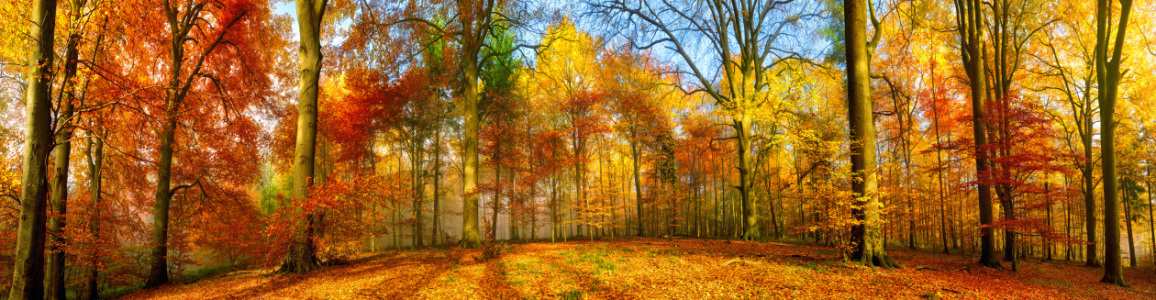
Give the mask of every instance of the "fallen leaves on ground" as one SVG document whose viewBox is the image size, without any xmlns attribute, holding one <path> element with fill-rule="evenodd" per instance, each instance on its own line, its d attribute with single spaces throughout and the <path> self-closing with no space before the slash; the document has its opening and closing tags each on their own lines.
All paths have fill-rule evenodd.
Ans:
<svg viewBox="0 0 1156 300">
<path fill-rule="evenodd" d="M 611 241 L 515 244 L 498 259 L 478 263 L 478 249 L 443 249 L 390 251 L 363 258 L 346 265 L 329 267 L 304 275 L 285 275 L 263 271 L 244 271 L 231 273 L 188 284 L 174 284 L 129 295 L 126 299 L 785 299 L 854 299 L 871 298 L 894 299 L 1133 299 L 1156 298 L 1156 276 L 1147 268 L 1125 268 L 1125 277 L 1131 287 L 1125 288 L 1099 283 L 1103 269 L 1084 267 L 1074 262 L 1022 260 L 1017 273 L 980 267 L 972 257 L 890 249 L 889 253 L 907 268 L 894 270 L 874 269 L 842 262 L 835 250 L 823 246 L 693 239 L 633 239 Z"/>
</svg>

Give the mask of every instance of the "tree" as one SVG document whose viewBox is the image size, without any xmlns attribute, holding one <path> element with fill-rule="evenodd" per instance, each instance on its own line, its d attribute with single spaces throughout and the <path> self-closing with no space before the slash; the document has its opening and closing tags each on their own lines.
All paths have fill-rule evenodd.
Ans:
<svg viewBox="0 0 1156 300">
<path fill-rule="evenodd" d="M 233 2 L 228 9 L 204 2 L 192 2 L 175 3 L 170 0 L 162 2 L 169 41 L 168 73 L 166 77 L 162 123 L 158 133 L 160 141 L 157 157 L 156 201 L 153 220 L 153 247 L 150 255 L 151 261 L 150 271 L 146 286 L 155 287 L 169 282 L 168 265 L 168 250 L 170 205 L 174 194 L 200 184 L 199 178 L 192 183 L 172 186 L 173 157 L 176 132 L 190 92 L 198 80 L 207 80 L 221 87 L 219 80 L 207 70 L 203 70 L 206 61 L 224 41 L 229 31 L 247 15 L 253 4 L 245 2 Z M 206 35 L 202 24 L 209 16 L 201 14 L 212 14 L 216 31 L 214 35 Z M 199 39 L 207 39 L 201 46 L 193 49 L 202 51 L 186 57 L 186 45 Z M 183 67 L 186 62 L 192 62 L 191 69 Z M 216 12 L 210 8 L 220 8 Z"/>
<path fill-rule="evenodd" d="M 1017 218 L 1016 213 L 1015 184 L 1012 173 L 1025 166 L 1018 153 L 1013 153 L 1014 144 L 1026 144 L 1024 140 L 1014 137 L 1019 129 L 1011 122 L 1016 112 L 1011 106 L 1018 105 L 1011 102 L 1027 100 L 1019 96 L 1017 84 L 1017 74 L 1023 67 L 1025 47 L 1033 35 L 1055 21 L 1044 21 L 1034 17 L 1040 12 L 1030 10 L 1038 4 L 1028 1 L 995 0 L 992 4 L 994 26 L 990 26 L 993 62 L 990 69 L 991 94 L 994 99 L 989 99 L 987 110 L 992 114 L 987 122 L 993 144 L 987 148 L 991 159 L 994 163 L 992 174 L 988 178 L 995 187 L 1005 219 L 1013 221 Z M 1004 260 L 1013 261 L 1017 234 L 1015 226 L 1005 226 L 1005 251 Z M 1030 119 L 1035 118 L 1030 111 L 1019 115 Z"/>
<path fill-rule="evenodd" d="M 1116 31 L 1114 35 L 1110 32 L 1111 6 L 1109 0 L 1098 0 L 1096 10 L 1097 32 L 1095 56 L 1101 124 L 1101 156 L 1103 161 L 1102 168 L 1104 190 L 1105 238 L 1105 275 L 1102 282 L 1125 286 L 1122 274 L 1121 261 L 1119 212 L 1118 185 L 1115 144 L 1115 132 L 1117 125 L 1115 118 L 1115 111 L 1121 75 L 1122 54 L 1133 0 L 1119 0 L 1120 6 L 1119 24 L 1115 27 Z M 1112 53 L 1108 54 L 1110 44 Z"/>
<path fill-rule="evenodd" d="M 46 208 L 48 188 L 46 169 L 48 155 L 52 148 L 52 136 L 50 118 L 52 107 L 49 93 L 53 74 L 54 53 L 53 48 L 56 13 L 56 0 L 35 0 L 32 4 L 29 33 L 34 39 L 30 53 L 27 73 L 29 84 L 25 94 L 26 110 L 22 186 L 18 232 L 15 255 L 15 263 L 11 287 L 7 299 L 42 299 L 44 295 L 44 260 Z"/>
<path fill-rule="evenodd" d="M 514 166 L 521 161 L 516 141 L 521 127 L 517 123 L 523 114 L 524 100 L 515 90 L 519 81 L 521 61 L 515 57 L 513 51 L 517 50 L 516 37 L 507 25 L 495 25 L 492 31 L 489 43 L 482 51 L 481 55 L 491 58 L 482 62 L 479 68 L 479 79 L 481 86 L 479 98 L 480 120 L 485 127 L 481 128 L 480 137 L 487 145 L 481 148 L 482 152 L 488 154 L 490 163 L 494 168 L 494 177 L 486 188 L 494 191 L 490 228 L 492 236 L 497 237 L 498 217 L 504 192 L 511 197 L 513 187 L 503 184 L 502 171 L 507 171 L 512 179 L 518 169 Z M 517 214 L 513 196 L 509 199 L 507 215 L 512 219 Z M 514 225 L 511 219 L 507 226 L 512 230 Z M 515 238 L 512 233 L 509 238 Z"/>
<path fill-rule="evenodd" d="M 882 206 L 878 199 L 878 181 L 876 172 L 874 111 L 870 88 L 870 49 L 878 42 L 880 28 L 876 25 L 876 35 L 869 44 L 866 37 L 866 13 L 869 8 L 874 16 L 874 5 L 866 5 L 868 0 L 845 0 L 844 5 L 844 16 L 846 41 L 847 91 L 848 114 L 850 131 L 850 144 L 852 181 L 853 213 L 857 221 L 852 230 L 852 242 L 855 246 L 854 259 L 867 266 L 900 267 L 887 256 L 879 228 L 881 221 L 879 212 Z M 873 20 L 875 25 L 880 23 Z"/>
<path fill-rule="evenodd" d="M 102 179 L 104 152 L 103 153 L 104 143 L 102 139 L 94 136 L 93 131 L 89 131 L 86 140 L 86 160 L 88 169 L 89 185 L 89 191 L 91 194 L 89 233 L 92 235 L 94 243 L 90 246 L 88 273 L 86 285 L 87 299 L 94 300 L 99 297 L 98 289 L 99 271 L 99 258 L 98 247 L 95 246 L 95 241 L 100 239 L 99 207 L 101 203 Z"/>
<path fill-rule="evenodd" d="M 84 27 L 86 0 L 70 0 L 69 5 L 69 33 L 65 48 L 64 75 L 61 82 L 63 91 L 62 98 L 58 100 L 58 114 L 56 120 L 56 125 L 53 173 L 50 204 L 52 213 L 49 219 L 49 247 L 50 255 L 48 261 L 46 299 L 66 299 L 66 290 L 64 276 L 66 240 L 64 238 L 65 217 L 67 213 L 68 179 L 73 132 L 75 128 L 73 112 L 76 103 L 87 88 L 87 78 L 83 84 L 78 85 L 76 79 L 79 60 L 79 49 Z"/>
<path fill-rule="evenodd" d="M 322 22 L 328 0 L 296 0 L 296 9 L 301 46 L 299 50 L 298 114 L 295 153 L 293 159 L 292 198 L 303 201 L 309 198 L 309 191 L 314 179 L 314 163 L 318 120 L 317 116 L 318 112 L 317 98 L 322 64 L 322 58 L 320 40 Z M 317 261 L 313 239 L 314 230 L 312 225 L 317 222 L 314 215 L 305 215 L 301 221 L 306 224 L 300 226 L 283 265 L 283 270 L 299 274 L 309 272 L 317 267 Z"/>
<path fill-rule="evenodd" d="M 986 54 L 984 33 L 986 21 L 983 7 L 986 5 L 979 0 L 954 0 L 956 11 L 957 30 L 959 35 L 961 59 L 965 68 L 971 92 L 972 117 L 979 205 L 981 240 L 981 252 L 980 263 L 987 267 L 996 268 L 1001 267 L 995 253 L 995 239 L 993 227 L 994 219 L 990 181 L 989 161 L 987 148 L 987 126 L 985 122 L 985 103 L 988 90 L 985 67 Z"/>
<path fill-rule="evenodd" d="M 1048 35 L 1043 45 L 1048 48 L 1051 59 L 1039 59 L 1053 70 L 1046 75 L 1059 77 L 1060 84 L 1056 87 L 1045 86 L 1044 89 L 1055 89 L 1062 93 L 1061 99 L 1067 104 L 1073 124 L 1061 123 L 1067 132 L 1074 132 L 1079 139 L 1079 143 L 1083 158 L 1074 163 L 1081 174 L 1081 187 L 1083 194 L 1087 240 L 1086 249 L 1087 257 L 1084 264 L 1093 267 L 1100 267 L 1097 248 L 1095 188 L 1097 184 L 1093 175 L 1095 160 L 1093 156 L 1093 144 L 1096 103 L 1093 97 L 1095 70 L 1095 58 L 1087 48 L 1085 29 L 1079 16 L 1070 15 L 1044 33 Z M 1063 60 L 1060 55 L 1064 39 L 1068 41 L 1069 49 Z M 1076 67 L 1065 64 L 1069 61 L 1077 62 Z M 1080 9 L 1073 9 L 1069 11 L 1080 11 Z"/>
</svg>

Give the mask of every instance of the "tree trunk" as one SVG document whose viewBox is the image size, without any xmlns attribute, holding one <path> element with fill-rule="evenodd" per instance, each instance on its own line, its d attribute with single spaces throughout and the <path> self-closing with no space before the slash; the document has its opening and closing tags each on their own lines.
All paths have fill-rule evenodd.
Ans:
<svg viewBox="0 0 1156 300">
<path fill-rule="evenodd" d="M 150 274 L 146 283 L 146 287 L 155 287 L 169 282 L 170 280 L 167 268 L 167 242 L 169 226 L 169 211 L 171 196 L 171 175 L 174 137 L 176 125 L 174 105 L 170 99 L 166 120 L 162 128 L 158 165 L 153 224 L 153 247 L 151 251 L 151 256 Z"/>
<path fill-rule="evenodd" d="M 743 112 L 733 117 L 733 126 L 736 131 L 738 156 L 739 184 L 738 188 L 740 192 L 742 220 L 742 239 L 748 241 L 755 241 L 761 238 L 759 231 L 757 219 L 757 208 L 754 200 L 751 196 L 752 178 L 751 174 L 752 166 L 750 151 L 751 147 L 750 131 L 752 127 L 752 119 Z"/>
<path fill-rule="evenodd" d="M 301 45 L 299 49 L 299 61 L 298 114 L 293 172 L 293 186 L 292 197 L 298 201 L 308 201 L 310 188 L 314 180 L 314 173 L 318 106 L 317 102 L 319 79 L 322 66 L 322 56 L 320 42 L 321 25 L 328 0 L 296 0 L 296 8 Z M 316 219 L 314 214 L 307 214 L 299 221 L 304 222 L 290 246 L 282 270 L 299 274 L 311 271 L 318 267 L 313 238 Z"/>
<path fill-rule="evenodd" d="M 90 211 L 91 216 L 90 219 L 89 230 L 92 234 L 94 243 L 90 247 L 89 268 L 86 289 L 87 287 L 87 299 L 94 300 L 98 298 L 99 260 L 100 256 L 96 242 L 101 240 L 100 235 L 99 209 L 102 197 L 101 192 L 101 187 L 102 183 L 101 179 L 103 158 L 103 141 L 99 138 L 93 138 L 91 130 L 87 139 L 87 157 L 89 172 L 90 191 L 92 200 Z"/>
<path fill-rule="evenodd" d="M 1101 281 L 1126 287 L 1122 274 L 1120 257 L 1119 202 L 1115 192 L 1118 188 L 1118 182 L 1115 149 L 1115 108 L 1121 72 L 1122 50 L 1132 2 L 1131 0 L 1120 0 L 1121 6 L 1119 23 L 1115 37 L 1114 48 L 1110 60 L 1108 55 L 1110 7 L 1108 0 L 1099 0 L 1096 11 L 1097 27 L 1096 59 L 1097 79 L 1100 87 L 1098 91 L 1102 129 L 1101 134 L 1101 153 L 1104 190 L 1105 256 L 1105 275 Z"/>
<path fill-rule="evenodd" d="M 1004 220 L 1014 221 L 1017 217 L 1014 207 L 1015 202 L 1012 198 L 1012 192 L 1006 188 L 1007 186 L 1002 185 L 996 188 L 997 194 L 1004 216 Z M 1015 244 L 1017 240 L 1015 232 L 1017 232 L 1016 228 L 1008 226 L 1004 230 L 1004 256 L 1003 260 L 1008 261 L 1014 261 L 1015 251 L 1017 248 Z"/>
<path fill-rule="evenodd" d="M 414 248 L 424 246 L 422 224 L 423 223 L 422 214 L 423 209 L 422 205 L 423 189 L 424 185 L 422 181 L 422 154 L 423 148 L 416 124 L 412 129 L 410 158 L 411 166 L 411 185 L 413 196 L 413 218 L 414 216 L 412 244 Z"/>
<path fill-rule="evenodd" d="M 644 236 L 643 223 L 643 210 L 640 173 L 640 150 L 636 138 L 636 132 L 632 128 L 631 133 L 632 137 L 630 143 L 632 159 L 635 195 L 636 199 L 637 229 L 636 235 L 640 237 Z"/>
<path fill-rule="evenodd" d="M 1156 220 L 1154 220 L 1153 205 L 1153 194 L 1152 185 L 1150 180 L 1145 180 L 1148 199 L 1149 221 L 1151 237 L 1150 242 L 1150 248 L 1153 254 L 1156 255 Z M 1152 174 L 1152 170 L 1149 166 L 1146 176 L 1147 174 L 1146 178 L 1151 178 Z M 1154 263 L 1156 263 L 1156 259 L 1154 259 Z M 1151 161 L 1148 163 L 1151 164 Z"/>
<path fill-rule="evenodd" d="M 551 236 L 551 243 L 556 242 L 559 231 L 558 212 L 557 180 L 555 175 L 551 175 L 550 206 Z"/>
<path fill-rule="evenodd" d="M 537 213 L 538 209 L 536 203 L 538 181 L 534 180 L 530 185 L 529 189 L 529 215 L 530 219 L 529 238 L 530 242 L 536 240 L 537 236 Z M 530 174 L 537 171 L 534 159 L 535 157 L 533 148 L 527 145 L 527 157 Z M 527 121 L 527 136 L 532 136 L 533 134 L 531 126 Z"/>
<path fill-rule="evenodd" d="M 980 263 L 990 268 L 1000 268 L 1000 263 L 996 255 L 994 230 L 990 227 L 994 222 L 989 167 L 988 152 L 985 148 L 987 142 L 987 126 L 985 120 L 985 97 L 987 90 L 987 83 L 985 77 L 985 49 L 984 32 L 985 20 L 983 10 L 984 4 L 978 0 L 957 1 L 957 21 L 963 26 L 958 29 L 961 36 L 961 56 L 970 82 L 974 141 L 975 146 L 979 204 L 981 240 L 981 254 Z"/>
<path fill-rule="evenodd" d="M 71 150 L 73 103 L 76 98 L 76 86 L 73 82 L 77 73 L 78 57 L 78 45 L 81 39 L 80 32 L 74 30 L 70 34 L 66 46 L 65 62 L 64 69 L 65 73 L 62 82 L 64 92 L 57 123 L 56 144 L 54 155 L 54 165 L 50 204 L 52 213 L 49 219 L 49 254 L 48 261 L 46 299 L 66 299 L 66 288 L 64 279 L 65 255 L 63 247 L 65 242 L 63 229 L 66 225 L 69 165 Z M 79 12 L 84 6 L 84 0 L 70 1 L 72 22 L 79 23 L 81 16 Z"/>
<path fill-rule="evenodd" d="M 495 242 L 498 238 L 497 233 L 499 208 L 501 203 L 501 174 L 502 168 L 499 164 L 495 163 L 495 177 L 493 182 L 495 189 L 494 195 L 491 201 L 492 207 L 492 219 L 489 230 Z"/>
<path fill-rule="evenodd" d="M 1137 267 L 1136 258 L 1136 250 L 1132 227 L 1132 212 L 1131 205 L 1128 201 L 1126 191 L 1122 190 L 1122 202 L 1124 203 L 1126 228 L 1128 236 L 1129 247 L 1129 251 L 1130 267 Z"/>
<path fill-rule="evenodd" d="M 938 103 L 934 100 L 931 108 L 933 115 L 933 126 L 935 135 L 936 165 L 936 169 L 939 193 L 940 211 L 940 231 L 944 255 L 949 253 L 946 215 L 947 215 L 944 174 L 941 141 L 941 134 L 939 124 Z M 934 73 L 932 74 L 932 87 L 936 89 L 940 88 L 936 85 Z"/>
<path fill-rule="evenodd" d="M 577 129 L 571 129 L 575 131 L 572 142 L 572 148 L 574 152 L 575 162 L 573 170 L 575 183 L 575 202 L 578 207 L 577 210 L 578 217 L 582 219 L 576 222 L 577 229 L 577 234 L 581 236 L 585 224 L 589 224 L 590 220 L 588 220 L 589 212 L 589 205 L 585 189 L 585 159 L 583 139 L 577 136 Z M 591 236 L 589 226 L 585 226 L 587 230 L 587 236 Z M 577 201 L 582 201 L 581 205 Z"/>
<path fill-rule="evenodd" d="M 1085 265 L 1091 267 L 1101 267 L 1100 261 L 1097 256 L 1096 217 L 1096 204 L 1094 196 L 1095 190 L 1095 185 L 1093 176 L 1092 149 L 1092 134 L 1090 130 L 1091 121 L 1087 123 L 1088 130 L 1085 135 L 1081 136 L 1085 157 L 1088 162 L 1081 170 L 1083 186 L 1082 187 L 1085 209 L 1085 216 L 1084 216 L 1087 239 L 1086 252 L 1086 260 Z"/>
<path fill-rule="evenodd" d="M 463 105 L 462 109 L 463 117 L 463 132 L 462 147 L 464 164 L 463 169 L 463 188 L 464 192 L 462 213 L 463 217 L 461 242 L 463 247 L 476 247 L 480 241 L 478 224 L 479 220 L 478 215 L 479 198 L 477 192 L 479 159 L 478 152 L 478 135 L 480 127 L 480 117 L 478 107 L 479 96 L 477 91 L 478 73 L 477 57 L 478 47 L 465 47 L 462 59 L 462 65 L 464 78 Z"/>
<path fill-rule="evenodd" d="M 441 236 L 440 206 L 441 194 L 440 180 L 441 160 L 441 124 L 439 119 L 435 133 L 433 160 L 434 160 L 433 181 L 433 205 L 432 228 L 431 245 L 439 245 Z"/>
<path fill-rule="evenodd" d="M 1046 217 L 1048 230 L 1050 231 L 1054 230 L 1053 224 L 1052 220 L 1053 204 L 1049 199 L 1045 199 L 1046 211 Z M 1051 261 L 1053 258 L 1054 246 L 1050 240 L 1041 236 L 1042 244 L 1045 248 L 1046 260 Z M 1049 195 L 1051 192 L 1049 182 L 1045 182 L 1045 195 Z"/>
<path fill-rule="evenodd" d="M 855 246 L 854 259 L 867 266 L 889 267 L 902 267 L 890 259 L 886 253 L 879 228 L 881 222 L 879 214 L 881 207 L 878 197 L 878 178 L 876 170 L 876 159 L 875 130 L 869 78 L 870 59 L 866 36 L 866 13 L 867 9 L 865 0 L 844 0 L 844 13 L 846 40 L 846 51 L 848 74 L 847 93 L 851 159 L 853 207 L 852 213 L 859 223 L 852 227 L 852 242 Z"/>
<path fill-rule="evenodd" d="M 149 276 L 146 281 L 145 287 L 155 287 L 170 282 L 167 266 L 167 242 L 169 226 L 169 210 L 171 198 L 171 177 L 174 139 L 177 123 L 177 112 L 182 79 L 180 75 L 184 58 L 184 38 L 180 36 L 180 26 L 177 22 L 177 11 L 166 9 L 169 21 L 171 49 L 170 66 L 163 123 L 159 133 L 160 141 L 157 163 L 157 172 L 154 210 L 153 217 L 153 242 L 150 254 L 151 261 Z"/>
<path fill-rule="evenodd" d="M 25 299 L 42 299 L 44 294 L 44 258 L 46 207 L 48 188 L 46 172 L 47 159 L 52 146 L 50 117 L 52 108 L 50 93 L 54 56 L 53 47 L 56 12 L 56 0 L 37 0 L 33 2 L 29 35 L 35 38 L 30 51 L 28 77 L 29 84 L 26 90 L 26 115 L 20 214 L 14 256 L 15 263 L 8 299 L 16 300 Z"/>
<path fill-rule="evenodd" d="M 1069 202 L 1065 200 L 1064 205 L 1065 231 L 1067 237 L 1072 238 L 1071 215 L 1071 206 Z M 1065 261 L 1072 261 L 1072 247 L 1071 243 L 1064 243 L 1068 245 L 1065 248 Z M 1065 187 L 1070 187 L 1070 180 L 1065 173 L 1064 178 Z M 1152 234 L 1156 235 L 1156 231 Z"/>
</svg>

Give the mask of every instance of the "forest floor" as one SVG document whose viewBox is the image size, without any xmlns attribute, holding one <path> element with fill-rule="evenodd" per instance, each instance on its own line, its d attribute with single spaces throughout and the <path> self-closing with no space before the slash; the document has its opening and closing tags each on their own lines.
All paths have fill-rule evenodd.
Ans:
<svg viewBox="0 0 1156 300">
<path fill-rule="evenodd" d="M 1151 268 L 1125 268 L 1124 275 L 1129 287 L 1125 288 L 1099 283 L 1103 268 L 1086 268 L 1075 262 L 1027 260 L 1019 263 L 1019 273 L 985 268 L 975 264 L 976 258 L 889 248 L 889 254 L 906 268 L 888 270 L 843 263 L 837 251 L 827 247 L 800 244 L 739 242 L 722 240 L 649 238 L 617 240 L 524 243 L 510 245 L 499 258 L 479 263 L 480 250 L 456 249 L 401 250 L 374 254 L 345 265 L 328 267 L 303 275 L 284 275 L 265 270 L 240 271 L 218 275 L 186 284 L 173 284 L 128 295 L 125 299 L 865 299 L 1005 299 L 1156 299 L 1156 275 Z"/>
</svg>

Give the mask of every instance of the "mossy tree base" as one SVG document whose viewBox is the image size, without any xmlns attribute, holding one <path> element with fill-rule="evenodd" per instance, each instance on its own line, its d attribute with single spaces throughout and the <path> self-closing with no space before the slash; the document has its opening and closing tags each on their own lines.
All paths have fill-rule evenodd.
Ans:
<svg viewBox="0 0 1156 300">
<path fill-rule="evenodd" d="M 1121 275 L 1106 275 L 1105 277 L 1101 279 L 1101 282 L 1116 285 L 1122 287 L 1128 287 Z"/>
<path fill-rule="evenodd" d="M 861 264 L 868 267 L 876 267 L 890 269 L 900 269 L 905 267 L 903 265 L 893 260 L 885 253 L 873 253 L 865 255 L 863 254 L 858 254 L 854 256 L 853 261 L 858 264 Z"/>
</svg>

